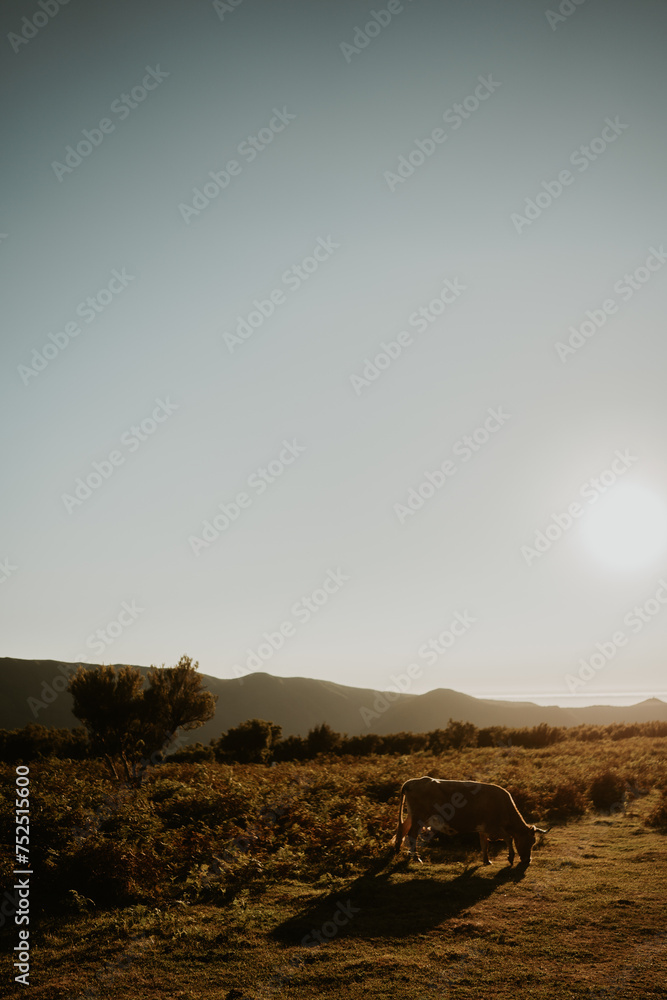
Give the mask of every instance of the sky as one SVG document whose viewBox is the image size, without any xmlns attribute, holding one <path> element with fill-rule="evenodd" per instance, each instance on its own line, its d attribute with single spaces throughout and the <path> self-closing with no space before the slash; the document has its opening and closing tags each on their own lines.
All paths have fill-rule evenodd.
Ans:
<svg viewBox="0 0 667 1000">
<path fill-rule="evenodd" d="M 187 653 L 210 675 L 234 678 L 255 670 L 417 694 L 436 688 L 561 705 L 624 703 L 667 694 L 663 654 L 667 625 L 667 398 L 664 391 L 667 230 L 664 47 L 667 9 L 660 0 L 531 2 L 258 0 L 3 3 L 4 181 L 0 226 L 3 291 L 0 582 L 1 656 L 171 666 Z"/>
</svg>

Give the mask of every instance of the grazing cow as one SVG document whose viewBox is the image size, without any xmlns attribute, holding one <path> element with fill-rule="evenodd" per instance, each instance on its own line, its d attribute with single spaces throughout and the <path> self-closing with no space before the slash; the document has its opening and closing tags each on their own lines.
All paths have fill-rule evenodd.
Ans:
<svg viewBox="0 0 667 1000">
<path fill-rule="evenodd" d="M 508 791 L 499 785 L 481 782 L 436 779 L 426 776 L 406 781 L 402 787 L 399 805 L 398 826 L 394 844 L 395 853 L 399 852 L 404 835 L 407 839 L 412 857 L 416 856 L 417 839 L 423 826 L 449 834 L 479 832 L 484 865 L 490 864 L 488 853 L 488 841 L 505 840 L 509 847 L 508 860 L 511 866 L 515 856 L 513 839 L 523 865 L 528 865 L 531 860 L 531 851 L 536 839 L 536 832 L 546 832 L 524 821 Z M 408 816 L 402 820 L 404 799 Z"/>
</svg>

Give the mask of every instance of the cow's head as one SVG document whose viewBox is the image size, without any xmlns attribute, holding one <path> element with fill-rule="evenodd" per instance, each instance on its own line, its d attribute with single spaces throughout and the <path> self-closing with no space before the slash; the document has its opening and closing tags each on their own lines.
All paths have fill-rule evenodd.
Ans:
<svg viewBox="0 0 667 1000">
<path fill-rule="evenodd" d="M 530 824 L 518 836 L 514 836 L 521 863 L 527 865 L 531 863 L 531 852 L 537 838 L 537 833 L 546 833 L 547 831 Z"/>
</svg>

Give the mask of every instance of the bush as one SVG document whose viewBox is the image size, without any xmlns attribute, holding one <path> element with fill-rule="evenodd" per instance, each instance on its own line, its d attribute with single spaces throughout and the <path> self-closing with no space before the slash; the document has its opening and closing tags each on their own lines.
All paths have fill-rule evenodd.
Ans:
<svg viewBox="0 0 667 1000">
<path fill-rule="evenodd" d="M 617 773 L 607 770 L 593 779 L 590 788 L 590 797 L 596 809 L 604 811 L 617 811 L 624 806 L 626 795 L 626 783 Z"/>
<path fill-rule="evenodd" d="M 544 798 L 543 802 L 546 818 L 551 821 L 564 821 L 582 816 L 585 812 L 587 804 L 584 790 L 573 782 L 567 782 L 559 785 Z"/>
<path fill-rule="evenodd" d="M 661 829 L 667 832 L 667 788 L 662 791 L 662 797 L 655 810 L 650 814 L 646 820 L 646 825 Z"/>
<path fill-rule="evenodd" d="M 478 733 L 477 728 L 471 723 L 456 721 L 450 718 L 446 730 L 437 729 L 427 734 L 428 738 L 427 749 L 437 755 L 448 749 L 463 749 L 467 747 L 473 747 L 477 745 Z"/>
<path fill-rule="evenodd" d="M 218 739 L 213 745 L 216 759 L 221 762 L 256 763 L 268 763 L 271 758 L 273 749 L 280 739 L 282 727 L 269 721 L 258 719 L 252 719 L 231 728 Z"/>
<path fill-rule="evenodd" d="M 382 748 L 382 737 L 376 734 L 370 733 L 344 738 L 340 748 L 341 753 L 356 756 L 365 756 L 380 752 Z"/>
<path fill-rule="evenodd" d="M 298 761 L 307 759 L 309 755 L 307 743 L 305 739 L 299 736 L 291 735 L 280 740 L 274 745 L 273 752 L 273 759 L 276 761 Z"/>
<path fill-rule="evenodd" d="M 631 738 L 640 735 L 642 727 L 638 724 L 617 724 L 607 727 L 612 740 L 619 740 Z"/>
<path fill-rule="evenodd" d="M 569 735 L 573 738 L 583 742 L 597 742 L 609 736 L 605 727 L 589 725 L 582 725 L 570 730 Z"/>
<path fill-rule="evenodd" d="M 213 762 L 215 759 L 215 752 L 213 746 L 205 746 L 199 742 L 186 746 L 168 755 L 168 760 L 173 763 L 188 762 Z"/>
<path fill-rule="evenodd" d="M 341 743 L 341 738 L 340 734 L 336 732 L 326 723 L 322 724 L 310 729 L 306 737 L 306 741 L 309 757 L 314 758 L 320 753 L 333 753 L 338 749 Z"/>
<path fill-rule="evenodd" d="M 477 747 L 497 747 L 503 745 L 508 745 L 507 727 L 503 726 L 491 726 L 478 729 L 477 740 Z"/>
<path fill-rule="evenodd" d="M 67 873 L 70 892 L 80 893 L 92 900 L 96 906 L 127 905 L 134 902 L 155 900 L 161 894 L 166 882 L 164 863 L 151 848 L 141 850 L 123 840 L 112 840 L 99 835 L 88 839 L 70 858 Z"/>
<path fill-rule="evenodd" d="M 506 733 L 512 745 L 528 749 L 543 748 L 562 741 L 566 739 L 566 730 L 562 727 L 551 727 L 545 722 L 531 728 L 511 729 Z"/>
<path fill-rule="evenodd" d="M 533 822 L 529 817 L 533 817 L 538 815 L 542 808 L 542 801 L 534 792 L 522 786 L 516 786 L 512 785 L 507 787 L 520 813 L 527 822 Z"/>
</svg>

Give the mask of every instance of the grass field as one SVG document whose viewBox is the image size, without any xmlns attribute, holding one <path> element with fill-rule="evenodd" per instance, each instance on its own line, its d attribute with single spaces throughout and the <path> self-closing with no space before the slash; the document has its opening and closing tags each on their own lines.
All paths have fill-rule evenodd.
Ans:
<svg viewBox="0 0 667 1000">
<path fill-rule="evenodd" d="M 667 997 L 667 837 L 644 821 L 656 811 L 667 783 L 667 739 L 636 738 L 590 744 L 569 741 L 541 750 L 494 748 L 409 757 L 329 758 L 274 766 L 166 764 L 155 770 L 140 791 L 108 800 L 109 784 L 95 763 L 45 762 L 30 768 L 34 794 L 33 835 L 44 877 L 34 883 L 35 920 L 30 995 L 41 1000 L 70 997 L 175 998 L 347 997 L 442 998 Z M 507 867 L 505 845 L 498 843 L 493 866 L 482 867 L 475 839 L 437 837 L 422 849 L 422 866 L 388 850 L 396 822 L 398 789 L 405 778 L 426 774 L 496 781 L 514 789 L 527 819 L 554 823 L 533 851 L 533 863 L 525 870 Z M 631 794 L 609 812 L 594 810 L 586 794 L 593 777 L 610 767 L 623 779 Z M 86 813 L 98 819 L 78 841 L 68 839 L 67 826 L 80 825 Z M 10 995 L 21 995 L 8 962 L 1 973 Z M 3 930 L 3 943 L 13 947 L 16 930 L 10 923 Z M 14 771 L 5 767 L 3 786 Z"/>
</svg>

